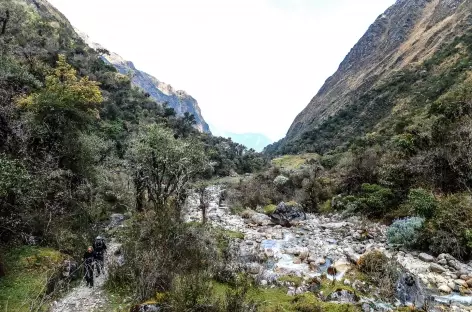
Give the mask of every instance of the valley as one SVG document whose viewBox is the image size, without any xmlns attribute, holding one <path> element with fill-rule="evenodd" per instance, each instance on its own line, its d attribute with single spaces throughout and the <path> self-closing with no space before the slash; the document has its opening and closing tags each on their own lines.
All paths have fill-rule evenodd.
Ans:
<svg viewBox="0 0 472 312">
<path fill-rule="evenodd" d="M 212 134 L 196 99 L 135 67 L 133 63 L 95 43 L 74 28 L 65 16 L 46 0 L 0 0 L 0 312 L 150 312 L 330 312 L 472 311 L 472 0 L 398 0 L 375 21 L 293 123 L 284 139 L 274 143 L 261 134 L 218 131 Z M 95 268 L 85 261 L 100 265 L 100 256 L 91 246 L 98 236 L 104 236 L 107 244 L 105 271 L 87 288 Z M 257 103 L 270 110 L 272 103 Z"/>
</svg>

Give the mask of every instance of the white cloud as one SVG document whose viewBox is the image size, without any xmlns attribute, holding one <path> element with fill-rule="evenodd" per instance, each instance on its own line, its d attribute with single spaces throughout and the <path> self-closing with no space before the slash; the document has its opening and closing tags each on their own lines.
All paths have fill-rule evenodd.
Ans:
<svg viewBox="0 0 472 312">
<path fill-rule="evenodd" d="M 248 132 L 262 133 L 273 139 L 282 138 L 295 117 L 308 103 L 323 83 L 336 69 L 338 65 L 367 28 L 395 0 L 159 0 L 83 0 L 79 1 L 61 0 L 49 0 L 69 18 L 72 24 L 89 35 L 92 39 L 135 63 L 138 68 L 147 72 L 179 89 L 185 90 L 199 101 L 205 119 L 214 126 L 226 131 L 239 133 Z"/>
</svg>

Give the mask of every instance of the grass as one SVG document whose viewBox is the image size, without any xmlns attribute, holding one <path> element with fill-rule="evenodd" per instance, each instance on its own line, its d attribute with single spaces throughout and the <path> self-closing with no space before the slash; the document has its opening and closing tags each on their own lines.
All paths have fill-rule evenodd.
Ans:
<svg viewBox="0 0 472 312">
<path fill-rule="evenodd" d="M 17 312 L 30 311 L 30 307 L 34 302 L 38 298 L 45 292 L 48 279 L 56 272 L 59 266 L 65 258 L 63 254 L 52 249 L 27 246 L 23 246 L 9 251 L 5 255 L 4 262 L 6 270 L 6 276 L 0 279 L 0 311 Z M 37 311 L 45 311 L 45 309 L 41 309 Z"/>
<path fill-rule="evenodd" d="M 316 312 L 320 311 L 345 312 L 356 312 L 361 311 L 360 307 L 354 305 L 323 302 L 312 293 L 308 293 L 294 297 L 287 295 L 287 288 L 252 288 L 248 294 L 248 298 L 253 300 L 260 305 L 259 312 Z M 214 282 L 213 285 L 214 296 L 220 300 L 224 300 L 225 294 L 229 287 L 228 285 Z"/>
<path fill-rule="evenodd" d="M 311 161 L 314 161 L 320 159 L 320 155 L 313 153 L 305 153 L 307 154 L 293 155 L 287 155 L 277 158 L 273 159 L 272 162 L 273 165 L 278 168 L 291 169 L 300 169 L 301 166 L 306 164 Z"/>
</svg>

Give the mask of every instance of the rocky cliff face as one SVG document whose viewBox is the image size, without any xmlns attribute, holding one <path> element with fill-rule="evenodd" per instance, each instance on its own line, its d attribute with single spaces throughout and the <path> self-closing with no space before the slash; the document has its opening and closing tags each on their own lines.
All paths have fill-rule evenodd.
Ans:
<svg viewBox="0 0 472 312">
<path fill-rule="evenodd" d="M 178 116 L 181 116 L 187 112 L 194 115 L 196 120 L 196 128 L 200 131 L 210 133 L 209 125 L 206 123 L 202 115 L 198 102 L 184 91 L 176 90 L 170 85 L 160 81 L 151 75 L 137 69 L 131 61 L 124 60 L 122 57 L 115 53 L 111 52 L 110 55 L 104 55 L 103 59 L 117 68 L 118 71 L 123 74 L 132 74 L 132 83 L 146 92 L 155 100 L 159 103 L 167 103 L 167 105 L 175 110 Z M 80 32 L 78 32 L 84 41 L 91 47 L 95 49 L 104 48 L 98 44 L 91 41 L 87 35 Z"/>
<path fill-rule="evenodd" d="M 352 49 L 343 61 L 334 75 L 329 78 L 305 109 L 297 116 L 289 130 L 285 139 L 278 143 L 272 150 L 283 150 L 282 146 L 292 145 L 306 133 L 322 126 L 327 119 L 336 115 L 344 108 L 357 102 L 359 98 L 366 94 L 396 72 L 416 63 L 420 63 L 432 56 L 440 48 L 446 43 L 465 32 L 471 24 L 470 14 L 472 5 L 472 1 L 468 0 L 398 0 L 395 4 L 377 18 L 365 34 Z"/>
</svg>

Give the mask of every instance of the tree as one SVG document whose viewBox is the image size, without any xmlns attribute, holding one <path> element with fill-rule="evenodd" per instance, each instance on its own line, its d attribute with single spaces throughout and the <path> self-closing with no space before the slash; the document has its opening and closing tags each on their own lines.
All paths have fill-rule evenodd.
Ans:
<svg viewBox="0 0 472 312">
<path fill-rule="evenodd" d="M 98 82 L 90 81 L 88 77 L 78 78 L 76 70 L 72 66 L 67 63 L 65 55 L 59 55 L 56 67 L 50 75 L 46 76 L 45 83 L 45 87 L 39 91 L 28 96 L 19 97 L 17 100 L 18 105 L 34 112 L 35 116 L 39 121 L 47 123 L 51 126 L 66 126 L 69 130 L 71 125 L 80 128 L 92 117 L 98 116 L 98 106 L 103 100 Z M 67 124 L 60 124 L 61 117 L 66 117 L 61 121 Z"/>
<path fill-rule="evenodd" d="M 201 210 L 202 214 L 202 222 L 204 225 L 207 221 L 207 211 L 209 207 L 211 199 L 211 194 L 208 183 L 204 182 L 200 182 L 194 188 L 198 196 L 199 200 L 199 209 Z"/>
<path fill-rule="evenodd" d="M 185 189 L 193 179 L 200 173 L 204 171 L 208 163 L 201 142 L 191 139 L 175 139 L 171 131 L 155 124 L 144 127 L 136 137 L 132 140 L 130 148 L 127 155 L 129 161 L 131 172 L 134 177 L 136 192 L 136 206 L 139 211 L 144 208 L 143 201 L 146 194 L 148 201 L 152 203 L 155 209 L 167 205 L 172 198 L 174 202 L 179 202 L 185 195 Z"/>
</svg>

